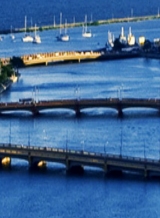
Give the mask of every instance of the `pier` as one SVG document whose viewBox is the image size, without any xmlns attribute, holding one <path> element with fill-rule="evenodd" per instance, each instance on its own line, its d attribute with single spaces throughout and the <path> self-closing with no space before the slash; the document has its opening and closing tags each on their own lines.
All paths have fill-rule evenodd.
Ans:
<svg viewBox="0 0 160 218">
<path fill-rule="evenodd" d="M 29 164 L 29 167 L 33 168 L 40 167 L 46 167 L 46 162 L 53 162 L 62 164 L 67 167 L 65 169 L 69 171 L 74 169 L 75 171 L 81 169 L 82 169 L 86 166 L 94 167 L 102 169 L 105 173 L 109 173 L 113 171 L 119 171 L 121 172 L 126 171 L 131 172 L 142 173 L 145 177 L 156 174 L 160 175 L 160 161 L 158 160 L 143 158 L 118 155 L 102 153 L 97 153 L 85 151 L 72 150 L 68 149 L 49 147 L 31 146 L 27 146 L 15 144 L 8 144 L 0 143 L 0 160 L 1 166 L 11 166 L 11 159 L 14 158 L 26 160 Z"/>
<path fill-rule="evenodd" d="M 79 116 L 80 115 L 82 110 L 90 108 L 108 108 L 116 110 L 120 116 L 123 115 L 125 109 L 132 108 L 148 108 L 155 109 L 159 111 L 160 109 L 160 99 L 145 99 L 139 98 L 141 99 L 133 98 L 100 98 L 72 99 L 67 99 L 47 100 L 43 100 L 35 101 L 35 100 L 31 98 L 27 99 L 21 99 L 17 102 L 1 102 L 0 105 L 0 113 L 7 112 L 24 111 L 28 111 L 35 115 L 40 113 L 42 111 L 50 109 L 54 110 L 55 109 L 66 109 L 74 111 L 77 116 Z"/>
<path fill-rule="evenodd" d="M 13 66 L 20 67 L 26 67 L 40 65 L 45 65 L 58 63 L 63 64 L 61 63 L 74 62 L 78 62 L 78 63 L 86 61 L 96 61 L 111 60 L 122 59 L 140 57 L 140 53 L 138 51 L 136 52 L 118 52 L 120 53 L 114 52 L 106 52 L 104 47 L 104 49 L 95 50 L 77 51 L 62 51 L 43 53 L 29 54 L 18 57 L 7 58 L 3 58 L 3 62 L 10 60 Z"/>
</svg>

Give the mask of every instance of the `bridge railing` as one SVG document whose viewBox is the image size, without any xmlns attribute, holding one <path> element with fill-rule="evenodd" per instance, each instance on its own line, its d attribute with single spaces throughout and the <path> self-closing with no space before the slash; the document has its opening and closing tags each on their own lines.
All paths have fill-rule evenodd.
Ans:
<svg viewBox="0 0 160 218">
<path fill-rule="evenodd" d="M 118 160 L 135 162 L 144 163 L 144 162 L 152 164 L 153 163 L 160 165 L 160 160 L 152 159 L 148 158 L 136 157 L 126 156 L 114 154 L 102 153 L 93 152 L 76 150 L 67 149 L 50 147 L 44 147 L 32 146 L 28 146 L 20 144 L 1 143 L 0 144 L 0 149 L 12 150 L 31 151 L 37 151 L 50 153 L 48 152 L 62 153 L 72 155 L 77 155 L 89 157 L 93 157 L 102 158 L 107 160 L 111 159 Z"/>
</svg>

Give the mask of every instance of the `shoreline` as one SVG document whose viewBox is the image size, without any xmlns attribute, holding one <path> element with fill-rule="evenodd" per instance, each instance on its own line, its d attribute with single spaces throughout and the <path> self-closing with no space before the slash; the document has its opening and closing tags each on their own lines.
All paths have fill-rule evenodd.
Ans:
<svg viewBox="0 0 160 218">
<path fill-rule="evenodd" d="M 150 15 L 146 16 L 131 17 L 121 18 L 114 18 L 103 20 L 99 20 L 87 23 L 88 26 L 97 26 L 101 25 L 118 23 L 131 22 L 136 22 L 150 20 L 160 19 L 160 15 Z M 38 31 L 49 30 L 54 29 L 58 29 L 60 28 L 60 25 L 58 24 L 48 25 L 37 26 L 36 29 Z M 67 29 L 68 28 L 79 27 L 83 26 L 84 22 L 79 22 L 75 23 L 70 23 L 66 24 Z M 22 28 L 16 28 L 12 30 L 12 33 L 18 33 L 25 32 L 25 28 L 24 27 Z M 9 34 L 11 33 L 10 29 L 6 30 L 0 30 L 0 34 Z M 35 27 L 29 27 L 28 29 L 27 27 L 27 32 L 33 32 L 35 31 Z M 62 26 L 61 24 L 61 28 L 64 28 L 65 24 L 63 24 Z"/>
</svg>

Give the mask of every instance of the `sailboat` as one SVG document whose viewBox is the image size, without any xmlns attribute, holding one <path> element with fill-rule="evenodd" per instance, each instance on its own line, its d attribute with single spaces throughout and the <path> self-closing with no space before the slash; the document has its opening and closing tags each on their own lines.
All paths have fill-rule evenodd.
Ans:
<svg viewBox="0 0 160 218">
<path fill-rule="evenodd" d="M 65 23 L 65 30 L 64 31 L 66 32 L 62 33 L 61 24 L 62 26 L 62 13 L 60 13 L 60 34 L 61 35 L 57 36 L 57 39 L 58 41 L 62 41 L 66 42 L 70 40 L 70 37 L 67 33 L 67 20 Z"/>
<path fill-rule="evenodd" d="M 11 28 L 11 35 L 10 35 L 12 40 L 16 39 L 15 38 L 14 34 L 12 32 L 12 25 Z"/>
<path fill-rule="evenodd" d="M 37 43 L 37 44 L 41 43 L 41 39 L 39 35 L 37 35 L 36 30 L 36 24 L 35 26 L 35 34 L 33 39 L 33 43 Z"/>
<path fill-rule="evenodd" d="M 87 15 L 85 15 L 85 23 L 83 24 L 83 28 L 82 35 L 83 37 L 88 38 L 92 37 L 91 29 L 90 31 L 88 31 L 87 26 Z"/>
<path fill-rule="evenodd" d="M 26 33 L 27 23 L 27 18 L 25 15 L 25 35 L 26 36 L 22 37 L 22 41 L 25 42 L 33 42 L 33 37 L 30 35 Z"/>
</svg>

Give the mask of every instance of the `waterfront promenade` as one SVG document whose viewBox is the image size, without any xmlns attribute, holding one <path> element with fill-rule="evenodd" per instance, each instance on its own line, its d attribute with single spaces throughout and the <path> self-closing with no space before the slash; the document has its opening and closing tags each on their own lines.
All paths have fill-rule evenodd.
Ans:
<svg viewBox="0 0 160 218">
<path fill-rule="evenodd" d="M 66 147 L 65 149 L 63 148 L 28 146 L 13 144 L 8 144 L 0 143 L 0 154 L 1 166 L 11 166 L 11 158 L 15 158 L 22 159 L 28 161 L 30 168 L 45 167 L 47 162 L 52 162 L 59 163 L 65 165 L 67 170 L 70 171 L 74 170 L 74 172 L 78 172 L 83 170 L 85 166 L 96 167 L 102 169 L 106 173 L 117 171 L 121 172 L 126 171 L 131 172 L 142 173 L 145 177 L 149 176 L 153 174 L 160 174 L 160 161 L 158 160 L 144 158 L 124 156 L 122 154 L 118 155 L 109 154 L 105 153 L 97 153 L 85 151 L 81 150 L 82 151 L 76 150 L 71 150 Z"/>
<path fill-rule="evenodd" d="M 41 100 L 37 101 L 31 98 L 32 99 L 21 99 L 17 102 L 1 102 L 0 105 L 0 113 L 7 112 L 24 111 L 28 111 L 34 114 L 34 115 L 38 114 L 42 111 L 50 109 L 54 110 L 55 109 L 66 109 L 74 111 L 77 116 L 79 116 L 80 115 L 82 110 L 90 108 L 107 108 L 116 110 L 120 116 L 123 115 L 125 109 L 132 108 L 146 108 L 155 109 L 159 111 L 160 109 L 160 99 L 152 98 L 148 99 L 136 98 L 93 98 L 79 99 L 81 98 L 75 99 L 67 99 L 45 100 Z"/>
</svg>

